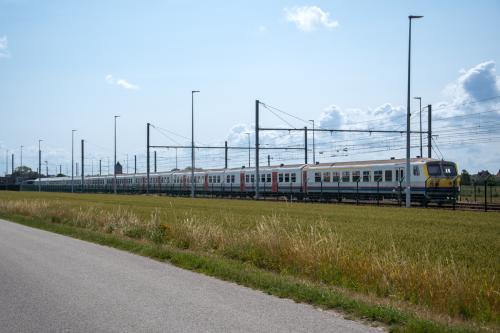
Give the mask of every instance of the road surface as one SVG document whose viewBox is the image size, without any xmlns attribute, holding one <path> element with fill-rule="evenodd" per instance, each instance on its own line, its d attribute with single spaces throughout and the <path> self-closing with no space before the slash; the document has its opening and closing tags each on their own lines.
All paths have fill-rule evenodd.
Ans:
<svg viewBox="0 0 500 333">
<path fill-rule="evenodd" d="M 380 329 L 372 328 L 359 323 L 343 319 L 331 311 L 321 311 L 310 306 L 267 295 L 261 292 L 178 268 L 174 266 L 111 248 L 98 245 L 0 220 L 0 331 L 5 332 L 380 332 Z"/>
</svg>

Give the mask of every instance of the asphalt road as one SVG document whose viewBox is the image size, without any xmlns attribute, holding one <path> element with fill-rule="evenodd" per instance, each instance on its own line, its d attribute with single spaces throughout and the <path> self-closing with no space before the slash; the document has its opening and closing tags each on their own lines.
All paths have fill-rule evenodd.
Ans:
<svg viewBox="0 0 500 333">
<path fill-rule="evenodd" d="M 133 254 L 0 220 L 0 332 L 380 332 L 380 329 L 372 328 L 359 323 L 343 319 L 331 311 L 321 311 L 310 306 L 270 296 L 261 292 L 188 271 Z"/>
</svg>

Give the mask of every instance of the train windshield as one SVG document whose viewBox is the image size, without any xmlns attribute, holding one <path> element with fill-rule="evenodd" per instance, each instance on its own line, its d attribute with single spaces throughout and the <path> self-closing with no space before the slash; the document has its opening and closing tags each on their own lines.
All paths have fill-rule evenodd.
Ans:
<svg viewBox="0 0 500 333">
<path fill-rule="evenodd" d="M 441 165 L 438 163 L 428 163 L 427 166 L 427 168 L 429 176 L 432 176 L 436 177 L 437 176 L 441 176 Z"/>
<path fill-rule="evenodd" d="M 442 168 L 443 166 L 443 172 L 445 176 L 449 177 L 453 177 L 457 175 L 456 169 L 454 164 L 448 163 L 443 163 Z"/>
</svg>

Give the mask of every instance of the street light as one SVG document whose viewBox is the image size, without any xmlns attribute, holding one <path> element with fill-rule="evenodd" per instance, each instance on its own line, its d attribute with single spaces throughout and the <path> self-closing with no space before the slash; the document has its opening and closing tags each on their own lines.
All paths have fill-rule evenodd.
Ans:
<svg viewBox="0 0 500 333">
<path fill-rule="evenodd" d="M 71 171 L 72 169 L 71 176 L 71 191 L 73 194 L 74 190 L 74 132 L 78 131 L 74 129 L 72 131 L 72 149 L 71 166 L 72 164 Z"/>
<path fill-rule="evenodd" d="M 44 140 L 40 139 L 38 140 L 39 148 L 39 165 L 38 170 L 39 172 L 38 179 L 39 177 L 38 188 L 39 193 L 41 190 L 41 173 L 42 175 L 41 168 L 41 142 Z"/>
<path fill-rule="evenodd" d="M 314 120 L 310 120 L 308 121 L 312 122 L 313 128 L 313 164 L 316 164 L 315 155 L 315 122 Z"/>
<path fill-rule="evenodd" d="M 406 206 L 407 208 L 411 207 L 411 184 L 410 155 L 410 119 L 411 115 L 410 110 L 410 93 L 411 61 L 411 27 L 412 19 L 418 19 L 424 16 L 418 16 L 412 15 L 408 16 L 409 22 L 409 33 L 408 56 L 408 71 L 407 94 L 407 116 L 406 147 Z"/>
<path fill-rule="evenodd" d="M 194 95 L 195 93 L 199 93 L 201 91 L 193 90 L 192 93 L 192 143 L 191 150 L 192 154 L 191 159 L 192 159 L 191 170 L 191 197 L 195 198 L 194 197 L 195 195 L 194 176 L 195 162 L 194 141 Z"/>
<path fill-rule="evenodd" d="M 117 192 L 116 179 L 116 140 L 116 121 L 120 116 L 115 115 L 114 118 L 114 169 L 114 177 L 113 182 L 114 194 L 118 193 Z"/>
<path fill-rule="evenodd" d="M 247 132 L 245 133 L 248 137 L 248 166 L 250 169 L 251 163 L 251 143 L 250 134 L 252 133 Z"/>
<path fill-rule="evenodd" d="M 414 99 L 418 99 L 419 101 L 419 108 L 420 112 L 419 112 L 420 132 L 420 157 L 423 157 L 422 140 L 422 108 L 421 97 L 414 97 Z"/>
</svg>

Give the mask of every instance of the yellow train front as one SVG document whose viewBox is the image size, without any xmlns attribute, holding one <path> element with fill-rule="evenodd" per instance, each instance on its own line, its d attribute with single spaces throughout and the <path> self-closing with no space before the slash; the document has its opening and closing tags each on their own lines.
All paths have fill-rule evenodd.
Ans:
<svg viewBox="0 0 500 333">
<path fill-rule="evenodd" d="M 458 169 L 456 163 L 448 161 L 438 160 L 427 160 L 424 167 L 425 187 L 425 198 L 426 202 L 434 202 L 443 203 L 456 201 L 460 192 L 460 177 L 458 174 Z"/>
</svg>

